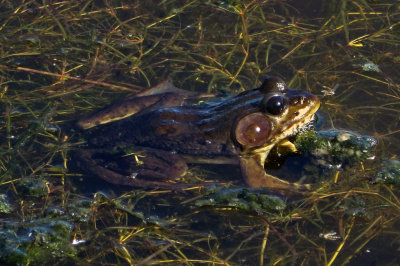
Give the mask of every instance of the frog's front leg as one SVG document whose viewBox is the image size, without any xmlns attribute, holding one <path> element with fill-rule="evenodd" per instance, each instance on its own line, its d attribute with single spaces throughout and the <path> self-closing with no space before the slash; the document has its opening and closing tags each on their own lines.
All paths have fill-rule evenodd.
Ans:
<svg viewBox="0 0 400 266">
<path fill-rule="evenodd" d="M 282 194 L 289 194 L 293 192 L 305 192 L 311 189 L 311 185 L 307 184 L 291 183 L 280 179 L 266 173 L 264 168 L 259 159 L 255 156 L 244 156 L 240 158 L 240 165 L 242 173 L 246 183 L 251 187 L 256 188 L 265 188 L 273 190 L 278 192 Z"/>
</svg>

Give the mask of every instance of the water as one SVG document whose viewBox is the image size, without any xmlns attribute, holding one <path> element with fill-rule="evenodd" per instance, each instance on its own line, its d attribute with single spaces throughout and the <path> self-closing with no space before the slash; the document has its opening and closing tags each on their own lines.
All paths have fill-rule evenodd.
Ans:
<svg viewBox="0 0 400 266">
<path fill-rule="evenodd" d="M 56 258 L 57 264 L 118 264 L 137 263 L 192 264 L 204 263 L 243 265 L 271 264 L 354 265 L 392 265 L 400 263 L 397 255 L 399 244 L 399 187 L 374 184 L 375 174 L 381 170 L 381 162 L 396 158 L 399 151 L 399 71 L 400 15 L 396 1 L 211 1 L 90 1 L 79 4 L 68 1 L 47 4 L 4 2 L 0 8 L 0 96 L 3 119 L 0 123 L 0 153 L 1 195 L 5 194 L 12 213 L 2 213 L 2 236 L 10 235 L 7 253 L 0 251 L 0 261 L 7 264 L 47 263 L 50 256 L 33 254 L 27 249 L 14 249 L 13 239 L 23 236 L 18 228 L 31 228 L 30 224 L 46 227 L 51 219 L 73 224 L 74 230 L 65 232 L 65 238 L 84 240 Z M 343 129 L 374 137 L 378 140 L 374 160 L 330 172 L 306 170 L 317 183 L 313 195 L 285 199 L 285 210 L 270 211 L 259 206 L 266 191 L 252 191 L 248 194 L 193 190 L 183 193 L 169 192 L 148 192 L 113 186 L 85 177 L 77 169 L 58 167 L 70 164 L 70 152 L 85 146 L 83 134 L 72 128 L 74 120 L 87 113 L 172 76 L 176 87 L 194 91 L 216 93 L 222 90 L 232 93 L 259 86 L 264 76 L 280 76 L 293 88 L 309 91 L 321 97 L 320 115 L 323 119 L 318 129 Z M 244 187 L 238 168 L 220 166 L 208 168 L 193 166 L 187 179 L 198 181 L 209 180 L 231 182 L 240 189 Z M 18 181 L 28 178 L 42 184 L 41 195 L 29 194 L 29 187 L 20 186 Z M 305 165 L 292 156 L 283 167 L 297 169 Z M 337 239 L 319 237 L 335 231 Z M 41 242 L 36 239 L 25 246 L 36 247 Z M 56 125 L 63 130 L 49 130 L 48 125 Z M 199 201 L 216 203 L 200 207 Z M 56 238 L 50 252 L 56 252 Z M 52 209 L 62 210 L 52 217 Z"/>
</svg>

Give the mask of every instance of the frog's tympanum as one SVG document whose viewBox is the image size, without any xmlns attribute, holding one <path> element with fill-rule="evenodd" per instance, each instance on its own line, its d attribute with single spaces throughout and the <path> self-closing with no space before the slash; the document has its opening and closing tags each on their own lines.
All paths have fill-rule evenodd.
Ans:
<svg viewBox="0 0 400 266">
<path fill-rule="evenodd" d="M 172 180 L 185 174 L 187 170 L 187 163 L 239 164 L 245 182 L 252 188 L 265 188 L 285 194 L 294 191 L 303 191 L 309 189 L 308 184 L 291 183 L 265 173 L 264 164 L 272 148 L 278 145 L 293 146 L 287 139 L 311 121 L 320 104 L 319 98 L 309 93 L 286 88 L 284 81 L 276 77 L 266 78 L 261 87 L 245 91 L 235 96 L 221 100 L 193 104 L 194 94 L 175 88 L 170 80 L 148 90 L 79 120 L 76 124 L 82 129 L 90 129 L 88 144 L 90 148 L 79 151 L 75 158 L 80 168 L 111 183 L 146 188 L 168 188 L 181 187 Z M 144 152 L 128 153 L 133 146 L 145 148 Z M 191 98 L 192 104 L 187 103 Z"/>
</svg>

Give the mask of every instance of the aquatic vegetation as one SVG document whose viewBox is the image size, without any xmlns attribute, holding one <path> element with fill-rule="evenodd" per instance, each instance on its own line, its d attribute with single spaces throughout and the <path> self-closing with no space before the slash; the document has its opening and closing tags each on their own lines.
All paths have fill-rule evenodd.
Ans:
<svg viewBox="0 0 400 266">
<path fill-rule="evenodd" d="M 13 208 L 8 199 L 7 195 L 5 194 L 0 194 L 0 213 L 5 214 L 11 213 L 13 210 Z"/>
<path fill-rule="evenodd" d="M 335 265 L 376 263 L 382 265 L 400 264 L 398 256 L 400 209 L 398 179 L 400 70 L 399 66 L 400 23 L 398 1 L 315 1 L 256 1 L 252 0 L 162 1 L 6 1 L 0 5 L 0 125 L 0 243 L 0 259 L 3 264 L 128 264 L 132 265 L 155 264 L 246 264 L 257 265 L 274 264 Z M 222 184 L 219 190 L 209 191 L 192 186 L 182 193 L 166 190 L 144 191 L 112 186 L 71 168 L 71 151 L 85 147 L 85 136 L 73 127 L 74 122 L 85 114 L 150 87 L 170 77 L 178 88 L 208 94 L 231 94 L 260 85 L 265 76 L 279 76 L 288 82 L 289 87 L 308 91 L 320 97 L 322 103 L 316 132 L 309 131 L 298 136 L 298 147 L 303 153 L 295 156 L 294 170 L 282 173 L 289 178 L 309 178 L 315 183 L 311 193 L 287 199 L 276 198 L 265 191 L 252 191 L 242 187 L 239 170 L 233 167 L 192 167 L 185 179 Z M 367 160 L 373 153 L 376 159 Z M 344 129 L 330 132 L 331 128 Z"/>
<path fill-rule="evenodd" d="M 396 160 L 390 160 L 388 161 L 384 161 L 382 167 L 382 168 L 377 174 L 375 180 L 375 182 L 389 185 L 393 185 L 399 188 L 400 184 L 400 161 Z"/>
<path fill-rule="evenodd" d="M 0 238 L 1 242 L 0 247 L 0 261 L 7 265 L 24 265 L 32 263 L 38 264 L 59 261 L 64 258 L 72 257 L 76 256 L 76 251 L 70 241 L 73 228 L 72 224 L 62 220 L 54 220 L 50 221 L 40 220 L 33 220 L 27 223 L 6 223 L 0 231 Z"/>
<path fill-rule="evenodd" d="M 286 205 L 284 201 L 277 196 L 269 194 L 257 192 L 258 191 L 251 191 L 247 189 L 217 189 L 215 192 L 205 195 L 205 199 L 200 199 L 195 202 L 195 205 L 200 207 L 205 206 L 233 207 L 241 210 L 254 211 L 254 210 L 268 212 L 275 212 L 280 211 L 285 209 Z"/>
<path fill-rule="evenodd" d="M 347 165 L 353 165 L 356 163 L 362 162 L 368 159 L 375 159 L 374 152 L 377 142 L 373 137 L 367 136 L 360 136 L 359 134 L 346 130 L 324 130 L 322 131 L 304 131 L 297 135 L 294 144 L 301 151 L 310 154 L 316 162 L 314 163 L 321 167 L 339 169 Z"/>
</svg>

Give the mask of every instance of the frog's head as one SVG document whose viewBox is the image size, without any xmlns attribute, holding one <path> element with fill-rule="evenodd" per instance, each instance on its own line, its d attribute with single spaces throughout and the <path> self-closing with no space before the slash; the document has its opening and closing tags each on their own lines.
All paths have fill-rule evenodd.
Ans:
<svg viewBox="0 0 400 266">
<path fill-rule="evenodd" d="M 284 81 L 277 77 L 271 77 L 266 79 L 258 89 L 263 96 L 257 111 L 246 115 L 238 119 L 232 130 L 232 136 L 235 142 L 241 146 L 243 152 L 247 154 L 258 154 L 262 153 L 267 154 L 274 145 L 278 144 L 286 138 L 295 134 L 312 120 L 320 105 L 318 97 L 304 91 L 288 89 Z"/>
</svg>

